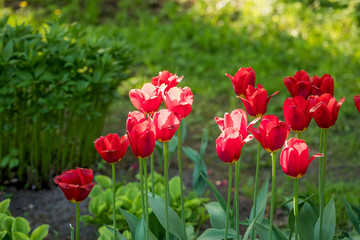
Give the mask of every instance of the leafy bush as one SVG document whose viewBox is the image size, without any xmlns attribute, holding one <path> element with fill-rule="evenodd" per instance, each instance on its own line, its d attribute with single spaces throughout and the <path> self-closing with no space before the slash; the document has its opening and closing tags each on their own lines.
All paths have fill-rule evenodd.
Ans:
<svg viewBox="0 0 360 240">
<path fill-rule="evenodd" d="M 89 205 L 89 211 L 94 216 L 85 215 L 81 217 L 81 221 L 87 224 L 91 223 L 100 227 L 105 224 L 110 225 L 112 224 L 112 198 L 111 179 L 103 175 L 99 175 L 95 177 L 95 181 L 97 182 L 89 196 L 91 199 Z M 116 187 L 116 200 L 115 205 L 117 209 L 124 210 L 137 217 L 141 217 L 142 211 L 141 205 L 140 188 L 139 182 L 130 182 L 125 185 L 117 184 Z M 199 229 L 207 218 L 203 204 L 208 202 L 208 198 L 199 198 L 195 192 L 190 192 L 185 198 L 184 207 L 185 205 L 185 219 L 187 224 Z M 170 196 L 170 206 L 179 216 L 181 211 L 180 200 L 180 180 L 178 176 L 174 176 L 169 182 Z M 159 196 L 163 196 L 164 190 L 163 177 L 155 172 L 155 194 Z M 122 214 L 117 214 L 116 219 L 117 227 L 121 233 L 126 232 L 129 228 L 126 220 Z M 149 176 L 148 181 L 148 186 L 151 187 L 151 179 Z M 105 234 L 106 229 L 102 228 L 99 232 Z"/>
<path fill-rule="evenodd" d="M 57 169 L 69 168 L 75 165 L 89 164 L 94 157 L 94 150 L 92 141 L 101 134 L 109 105 L 114 99 L 119 83 L 127 77 L 126 72 L 131 59 L 131 52 L 118 34 L 109 38 L 89 36 L 83 33 L 77 25 L 63 26 L 58 22 L 51 23 L 43 30 L 34 31 L 32 27 L 24 24 L 13 27 L 8 24 L 5 16 L 0 23 L 0 157 L 1 177 L 13 177 L 15 168 L 17 177 L 21 180 L 28 179 L 31 183 L 48 181 L 50 173 Z"/>
<path fill-rule="evenodd" d="M 46 237 L 48 233 L 49 225 L 45 224 L 41 225 L 35 229 L 29 234 L 31 230 L 28 222 L 25 218 L 19 217 L 12 217 L 8 209 L 10 205 L 10 199 L 5 199 L 0 204 L 0 239 L 6 240 L 10 240 L 14 239 L 19 240 L 41 240 Z"/>
</svg>

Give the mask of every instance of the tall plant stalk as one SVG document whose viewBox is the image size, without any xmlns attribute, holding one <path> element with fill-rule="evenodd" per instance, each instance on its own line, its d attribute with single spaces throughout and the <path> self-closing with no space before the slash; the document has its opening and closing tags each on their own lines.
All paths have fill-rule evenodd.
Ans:
<svg viewBox="0 0 360 240">
<path fill-rule="evenodd" d="M 146 240 L 149 239 L 149 230 L 150 232 L 149 223 L 149 216 L 148 209 L 149 211 L 148 194 L 148 183 L 147 168 L 146 159 L 142 159 L 143 163 L 144 170 L 144 174 L 145 190 L 145 211 L 146 229 Z"/>
<path fill-rule="evenodd" d="M 139 169 L 140 183 L 141 199 L 142 212 L 142 216 L 145 216 L 145 208 L 144 197 L 143 180 L 144 182 L 143 177 L 143 163 L 141 159 L 139 159 Z"/>
<path fill-rule="evenodd" d="M 321 160 L 320 161 L 321 164 L 319 166 L 319 194 L 320 206 L 319 210 L 320 214 L 320 227 L 319 236 L 320 240 L 322 240 L 323 219 L 324 202 L 325 202 L 324 196 L 325 182 L 325 176 L 327 147 L 327 131 L 326 129 L 322 129 L 321 132 L 321 143 L 323 143 L 323 154 L 324 154 Z"/>
<path fill-rule="evenodd" d="M 272 160 L 272 181 L 271 196 L 271 200 L 270 217 L 270 225 L 268 239 L 271 240 L 273 240 L 272 239 L 273 219 L 275 202 L 275 190 L 276 174 L 276 170 L 275 153 L 273 152 L 271 152 Z"/>
<path fill-rule="evenodd" d="M 154 165 L 154 153 L 152 153 L 151 156 L 151 181 L 152 189 L 151 187 L 152 191 L 152 197 L 155 198 L 155 183 L 154 170 L 155 172 Z"/>
<path fill-rule="evenodd" d="M 167 142 L 164 142 L 163 144 L 164 156 L 164 188 L 165 206 L 165 224 L 166 236 L 166 240 L 169 240 L 169 224 L 168 213 L 169 199 L 168 190 L 169 192 L 168 185 L 169 187 L 168 182 L 168 157 Z"/>
<path fill-rule="evenodd" d="M 257 156 L 256 167 L 255 184 L 253 198 L 253 219 L 255 218 L 257 210 L 257 201 L 258 183 L 259 177 L 260 159 L 261 149 L 262 147 L 260 142 L 258 142 L 258 149 Z M 254 240 L 255 238 L 255 230 L 252 230 L 251 239 Z"/>
<path fill-rule="evenodd" d="M 228 191 L 228 195 L 226 211 L 225 228 L 225 234 L 224 239 L 227 240 L 227 239 L 229 224 L 230 219 L 229 218 L 230 206 L 231 200 L 231 196 L 232 178 L 232 168 L 233 164 L 229 164 L 229 174 Z"/>
<path fill-rule="evenodd" d="M 302 240 L 302 236 L 300 226 L 299 214 L 298 209 L 298 191 L 299 179 L 294 179 L 294 189 L 293 204 L 295 220 L 295 239 L 298 239 L 298 237 Z"/>
<path fill-rule="evenodd" d="M 181 124 L 180 124 L 177 131 L 178 133 L 178 164 L 179 172 L 180 184 L 181 208 L 181 212 L 182 228 L 185 238 L 185 240 L 187 240 L 186 233 L 185 219 L 184 202 L 184 193 L 183 178 L 182 171 L 181 152 Z"/>
<path fill-rule="evenodd" d="M 80 226 L 79 221 L 79 203 L 76 203 L 76 240 L 79 240 L 79 224 Z"/>
<path fill-rule="evenodd" d="M 116 222 L 115 205 L 115 164 L 111 164 L 112 166 L 112 186 L 113 200 L 112 198 L 113 202 L 113 225 L 114 235 L 114 239 L 116 239 Z"/>
<path fill-rule="evenodd" d="M 236 240 L 239 240 L 240 233 L 239 226 L 239 180 L 240 174 L 241 156 L 238 161 L 235 164 L 235 197 L 234 204 L 235 202 L 236 220 Z"/>
</svg>

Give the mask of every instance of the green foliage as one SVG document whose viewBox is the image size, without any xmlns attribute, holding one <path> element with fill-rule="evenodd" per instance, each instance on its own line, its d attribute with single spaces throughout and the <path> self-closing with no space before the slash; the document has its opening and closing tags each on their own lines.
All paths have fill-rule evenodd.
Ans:
<svg viewBox="0 0 360 240">
<path fill-rule="evenodd" d="M 117 209 L 121 209 L 121 215 L 119 211 L 116 215 L 117 228 L 123 233 L 127 230 L 134 232 L 142 214 L 140 192 L 140 184 L 137 182 L 131 182 L 123 185 L 121 184 L 116 184 L 116 200 L 115 205 Z M 101 183 L 95 185 L 89 196 L 90 197 L 89 210 L 92 215 L 85 215 L 81 216 L 81 221 L 85 224 L 94 224 L 99 227 L 105 224 L 112 225 L 112 194 L 111 185 L 107 185 L 111 178 L 101 175 L 97 175 L 95 178 L 95 182 Z M 199 198 L 196 192 L 190 192 L 185 198 L 184 207 L 185 205 L 185 220 L 187 225 L 190 225 L 199 229 L 207 218 L 203 204 L 209 201 L 207 198 Z M 175 176 L 169 181 L 170 189 L 170 205 L 177 215 L 180 215 L 181 210 L 180 201 L 179 176 Z M 158 196 L 163 196 L 164 188 L 163 184 L 164 178 L 155 172 L 155 194 Z M 151 177 L 148 178 L 149 189 L 151 185 Z M 153 209 L 154 213 L 158 216 L 158 213 Z M 149 222 L 152 223 L 153 219 Z"/>
<path fill-rule="evenodd" d="M 5 16 L 0 23 L 0 157 L 1 177 L 6 178 L 15 175 L 22 181 L 26 180 L 31 183 L 47 182 L 52 171 L 90 163 L 94 156 L 93 140 L 101 134 L 109 104 L 116 98 L 116 90 L 120 82 L 125 79 L 131 52 L 124 43 L 120 35 L 113 32 L 112 36 L 108 38 L 100 36 L 87 36 L 79 25 L 64 26 L 57 22 L 53 22 L 42 30 L 35 30 L 29 25 L 24 24 L 13 26 L 8 25 Z"/>
<path fill-rule="evenodd" d="M 28 222 L 25 218 L 19 217 L 12 217 L 8 209 L 10 205 L 10 199 L 5 199 L 0 204 L 0 239 L 9 240 L 15 239 L 18 240 L 42 240 L 48 235 L 49 225 L 44 224 L 40 226 L 33 230 L 31 234 L 30 233 L 31 230 Z"/>
</svg>

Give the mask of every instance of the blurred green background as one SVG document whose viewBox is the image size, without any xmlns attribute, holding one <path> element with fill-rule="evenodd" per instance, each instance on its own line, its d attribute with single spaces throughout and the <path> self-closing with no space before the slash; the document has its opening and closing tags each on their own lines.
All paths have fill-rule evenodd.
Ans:
<svg viewBox="0 0 360 240">
<path fill-rule="evenodd" d="M 121 34 L 125 41 L 134 48 L 134 62 L 130 68 L 130 79 L 121 83 L 118 91 L 120 98 L 111 106 L 112 112 L 107 121 L 106 132 L 117 131 L 123 135 L 128 111 L 134 110 L 128 98 L 128 91 L 133 88 L 139 88 L 162 70 L 167 70 L 185 78 L 179 85 L 192 87 L 194 95 L 193 111 L 187 120 L 189 135 L 188 143 L 199 146 L 203 128 L 208 128 L 210 137 L 210 146 L 207 153 L 206 162 L 210 167 L 224 169 L 223 173 L 216 173 L 226 178 L 225 167 L 217 158 L 213 143 L 219 132 L 213 118 L 224 114 L 242 106 L 232 89 L 232 84 L 224 73 L 234 74 L 241 67 L 252 67 L 256 74 L 256 82 L 262 84 L 270 94 L 278 90 L 280 94 L 271 99 L 267 114 L 276 114 L 283 120 L 282 103 L 289 95 L 282 81 L 283 77 L 292 76 L 299 70 L 304 69 L 312 76 L 317 75 L 330 74 L 335 80 L 334 96 L 338 99 L 346 97 L 335 126 L 328 133 L 328 200 L 335 191 L 337 208 L 343 209 L 342 200 L 345 193 L 351 201 L 360 203 L 359 177 L 360 167 L 359 115 L 353 103 L 353 95 L 360 94 L 360 0 L 259 0 L 255 1 L 245 0 L 114 0 L 59 0 L 8 1 L 0 0 L 1 8 L 0 15 L 10 14 L 9 23 L 14 25 L 26 22 L 38 28 L 42 28 L 50 21 L 56 21 L 66 25 L 75 25 L 90 36 L 107 36 L 113 34 Z M 243 180 L 243 190 L 251 195 L 252 182 L 247 180 L 254 174 L 256 143 L 252 143 L 246 149 Z M 304 193 L 316 192 L 317 176 L 317 165 L 314 161 L 301 185 Z M 313 122 L 303 136 L 308 143 L 313 153 L 317 152 L 320 131 Z M 278 190 L 279 195 L 291 195 L 291 184 L 279 169 L 281 187 Z M 342 228 L 348 227 L 344 211 L 338 210 L 338 222 Z M 264 179 L 270 165 L 269 156 L 264 153 L 262 172 Z"/>
</svg>

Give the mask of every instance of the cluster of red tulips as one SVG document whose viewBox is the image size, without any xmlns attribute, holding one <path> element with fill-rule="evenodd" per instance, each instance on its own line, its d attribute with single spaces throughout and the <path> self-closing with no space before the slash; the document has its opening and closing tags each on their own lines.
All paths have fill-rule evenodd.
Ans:
<svg viewBox="0 0 360 240">
<path fill-rule="evenodd" d="M 311 78 L 304 70 L 299 71 L 293 76 L 285 77 L 283 81 L 291 96 L 285 100 L 283 107 L 284 121 L 280 121 L 276 115 L 265 115 L 269 101 L 278 91 L 269 96 L 266 90 L 259 84 L 255 87 L 255 73 L 252 67 L 239 69 L 234 76 L 226 74 L 231 80 L 237 97 L 241 99 L 245 109 L 236 109 L 230 113 L 225 113 L 224 118 L 214 118 L 221 131 L 220 135 L 216 140 L 216 151 L 220 159 L 229 165 L 229 186 L 224 239 L 228 236 L 232 175 L 232 167 L 235 163 L 235 181 L 236 239 L 240 239 L 239 228 L 239 206 L 238 195 L 241 153 L 243 145 L 255 138 L 258 142 L 258 150 L 254 188 L 253 219 L 259 210 L 256 211 L 261 148 L 270 153 L 272 158 L 272 188 L 270 214 L 270 227 L 268 239 L 272 239 L 273 218 L 275 198 L 275 172 L 276 168 L 275 153 L 281 149 L 280 164 L 284 173 L 294 179 L 294 197 L 295 235 L 296 239 L 304 239 L 300 227 L 298 215 L 298 180 L 305 175 L 309 165 L 315 157 L 321 157 L 319 168 L 319 211 L 320 229 L 322 229 L 324 202 L 325 172 L 327 136 L 327 130 L 334 126 L 338 116 L 339 110 L 345 99 L 336 100 L 333 96 L 334 90 L 334 80 L 330 75 L 326 74 L 321 77 L 315 76 Z M 113 201 L 115 205 L 115 164 L 122 159 L 129 145 L 133 153 L 139 160 L 140 180 L 143 216 L 146 224 L 146 232 L 149 232 L 149 213 L 147 177 L 147 163 L 145 159 L 151 156 L 151 171 L 153 175 L 153 152 L 156 140 L 163 143 L 164 157 L 164 190 L 166 221 L 168 212 L 168 178 L 167 143 L 178 131 L 178 158 L 182 207 L 182 229 L 186 236 L 183 201 L 183 189 L 181 159 L 180 122 L 192 111 L 193 95 L 190 88 L 186 87 L 182 88 L 176 86 L 183 78 L 164 70 L 140 89 L 132 89 L 129 94 L 132 104 L 138 111 L 129 112 L 126 124 L 127 134 L 120 138 L 117 134 L 110 134 L 95 140 L 95 147 L 103 159 L 112 165 L 113 175 Z M 77 216 L 78 214 L 78 203 L 85 199 L 94 185 L 92 181 L 93 175 L 92 170 L 78 168 L 74 170 L 68 170 L 53 179 L 63 191 L 67 199 L 77 204 Z M 301 133 L 307 129 L 312 118 L 321 130 L 320 141 L 320 153 L 316 154 L 309 158 L 309 151 L 306 142 L 301 139 Z M 354 97 L 355 106 L 360 112 L 360 95 Z M 290 130 L 296 133 L 298 137 L 287 140 Z M 165 223 L 166 239 L 169 239 L 168 221 Z M 115 217 L 116 211 L 113 205 L 114 223 L 114 230 L 116 227 Z M 248 125 L 248 115 L 254 117 L 253 121 Z M 252 230 L 251 239 L 255 239 L 257 233 Z M 165 108 L 158 111 L 163 101 Z M 79 226 L 77 220 L 77 240 Z M 324 240 L 320 234 L 319 239 Z M 116 230 L 114 236 L 116 240 Z"/>
</svg>

